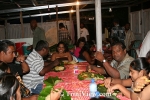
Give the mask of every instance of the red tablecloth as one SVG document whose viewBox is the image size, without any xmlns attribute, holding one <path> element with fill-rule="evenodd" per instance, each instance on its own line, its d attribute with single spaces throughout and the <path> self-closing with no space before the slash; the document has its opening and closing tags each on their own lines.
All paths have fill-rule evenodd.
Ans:
<svg viewBox="0 0 150 100">
<path fill-rule="evenodd" d="M 65 65 L 66 69 L 64 71 L 58 72 L 50 72 L 45 75 L 45 79 L 46 79 L 50 76 L 54 77 L 57 76 L 63 80 L 63 82 L 58 83 L 55 87 L 55 88 L 59 88 L 64 87 L 64 88 L 71 96 L 72 100 L 88 100 L 89 98 L 89 86 L 90 80 L 87 80 L 81 81 L 77 79 L 77 74 L 74 74 L 74 70 L 73 70 L 75 66 L 78 66 L 79 72 L 79 73 L 86 70 L 86 66 L 89 64 L 85 62 L 83 63 L 79 63 L 75 65 Z M 122 100 L 130 100 L 126 98 L 121 96 L 117 96 Z M 99 83 L 103 83 L 103 81 L 99 80 L 95 82 Z"/>
</svg>

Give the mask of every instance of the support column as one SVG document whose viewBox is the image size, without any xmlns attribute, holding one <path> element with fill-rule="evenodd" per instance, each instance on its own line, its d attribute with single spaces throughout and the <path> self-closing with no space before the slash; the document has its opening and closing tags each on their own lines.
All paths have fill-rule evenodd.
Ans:
<svg viewBox="0 0 150 100">
<path fill-rule="evenodd" d="M 5 39 L 9 38 L 8 37 L 8 29 L 7 24 L 7 20 L 5 20 Z"/>
<path fill-rule="evenodd" d="M 97 50 L 102 50 L 102 23 L 101 10 L 101 0 L 95 0 L 95 7 L 96 21 L 96 38 Z"/>
<path fill-rule="evenodd" d="M 58 6 L 56 6 L 56 21 L 57 33 L 57 42 L 59 42 L 59 38 L 58 29 L 59 31 L 58 22 Z"/>
<path fill-rule="evenodd" d="M 72 12 L 69 13 L 70 25 L 70 36 L 73 41 L 72 32 Z"/>
<path fill-rule="evenodd" d="M 76 13 L 77 25 L 77 39 L 81 38 L 80 37 L 80 18 L 79 5 L 76 5 Z"/>
</svg>

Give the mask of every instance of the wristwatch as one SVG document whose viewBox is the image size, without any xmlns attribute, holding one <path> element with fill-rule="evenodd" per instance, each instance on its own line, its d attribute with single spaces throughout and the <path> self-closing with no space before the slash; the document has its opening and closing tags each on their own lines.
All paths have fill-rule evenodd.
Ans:
<svg viewBox="0 0 150 100">
<path fill-rule="evenodd" d="M 102 63 L 106 62 L 105 58 L 103 61 L 102 59 Z"/>
</svg>

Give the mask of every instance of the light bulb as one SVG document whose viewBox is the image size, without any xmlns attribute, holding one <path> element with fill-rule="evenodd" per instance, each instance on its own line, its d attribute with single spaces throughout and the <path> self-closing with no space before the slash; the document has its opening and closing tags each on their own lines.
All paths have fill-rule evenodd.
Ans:
<svg viewBox="0 0 150 100">
<path fill-rule="evenodd" d="M 109 12 L 112 12 L 112 8 L 109 8 Z"/>
<path fill-rule="evenodd" d="M 79 5 L 79 2 L 77 0 L 76 5 Z"/>
</svg>

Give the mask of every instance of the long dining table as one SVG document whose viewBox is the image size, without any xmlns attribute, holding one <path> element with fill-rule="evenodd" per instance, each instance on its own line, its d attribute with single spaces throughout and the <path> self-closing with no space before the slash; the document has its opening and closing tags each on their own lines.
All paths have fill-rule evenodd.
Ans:
<svg viewBox="0 0 150 100">
<path fill-rule="evenodd" d="M 56 77 L 56 76 L 62 79 L 63 81 L 55 85 L 54 88 L 59 88 L 63 87 L 71 97 L 71 100 L 89 100 L 90 98 L 88 94 L 89 94 L 89 88 L 90 80 L 83 80 L 81 81 L 77 78 L 78 74 L 84 71 L 86 71 L 86 68 L 89 64 L 86 62 L 82 62 L 75 64 L 65 65 L 65 69 L 64 71 L 56 72 L 52 71 L 48 73 L 45 75 L 45 79 L 46 79 L 51 76 L 52 77 Z M 117 97 L 121 100 L 131 100 L 123 96 L 119 95 Z M 74 67 L 77 66 L 78 68 L 78 73 L 74 73 Z M 97 84 L 102 83 L 103 83 L 103 80 L 97 80 L 96 82 Z"/>
</svg>

